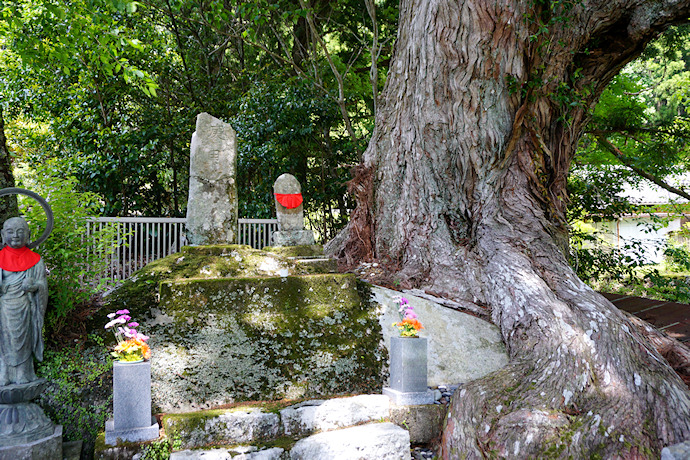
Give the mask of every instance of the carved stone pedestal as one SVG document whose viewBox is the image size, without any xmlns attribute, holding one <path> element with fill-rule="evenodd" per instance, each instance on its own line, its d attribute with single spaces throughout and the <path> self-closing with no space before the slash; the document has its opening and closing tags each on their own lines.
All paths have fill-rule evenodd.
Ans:
<svg viewBox="0 0 690 460">
<path fill-rule="evenodd" d="M 395 404 L 401 405 L 433 404 L 434 400 L 433 392 L 427 388 L 427 339 L 419 337 L 392 337 L 390 351 L 390 387 L 383 388 L 383 394 L 389 396 Z"/>
<path fill-rule="evenodd" d="M 296 246 L 311 245 L 316 244 L 312 230 L 296 230 L 294 231 L 275 231 L 272 235 L 272 243 L 274 247 Z"/>
<path fill-rule="evenodd" d="M 62 460 L 62 427 L 54 425 L 39 406 L 30 402 L 44 390 L 47 384 L 46 379 L 39 379 L 35 381 L 23 384 L 14 384 L 0 387 L 0 460 L 34 459 L 39 460 Z"/>
<path fill-rule="evenodd" d="M 105 441 L 107 445 L 116 445 L 119 441 L 137 442 L 155 439 L 159 438 L 159 426 L 151 414 L 151 372 L 150 361 L 136 363 L 127 363 L 115 362 L 113 368 L 113 405 L 114 419 L 106 422 Z"/>
</svg>

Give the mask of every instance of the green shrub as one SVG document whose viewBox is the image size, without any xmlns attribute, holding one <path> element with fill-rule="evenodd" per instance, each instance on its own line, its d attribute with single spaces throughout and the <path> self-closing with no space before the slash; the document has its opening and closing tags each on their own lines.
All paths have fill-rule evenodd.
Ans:
<svg viewBox="0 0 690 460">
<path fill-rule="evenodd" d="M 22 186 L 35 192 L 47 199 L 54 213 L 54 228 L 49 238 L 35 250 L 41 254 L 48 270 L 49 305 L 45 317 L 46 336 L 54 338 L 58 336 L 71 318 L 71 314 L 79 306 L 85 304 L 110 281 L 103 276 L 108 257 L 113 251 L 114 231 L 110 228 L 99 229 L 89 234 L 86 225 L 89 218 L 99 215 L 101 201 L 98 196 L 92 193 L 78 191 L 76 178 L 60 178 L 50 166 L 43 166 L 30 177 L 24 177 Z M 45 227 L 46 217 L 40 205 L 31 198 L 20 196 L 20 210 L 29 222 L 32 229 L 32 240 L 38 238 Z"/>
<path fill-rule="evenodd" d="M 47 389 L 40 397 L 38 401 L 52 421 L 63 426 L 64 437 L 68 440 L 77 440 L 82 439 L 87 443 L 93 443 L 99 431 L 103 431 L 112 403 L 112 361 L 108 356 L 102 339 L 94 336 L 90 338 L 93 346 L 85 347 L 76 344 L 57 351 L 49 349 L 45 351 L 43 362 L 37 364 L 37 375 L 47 379 L 50 383 Z"/>
<path fill-rule="evenodd" d="M 182 443 L 179 438 L 175 438 L 171 441 L 168 437 L 163 439 L 154 441 L 149 444 L 147 444 L 142 453 L 142 460 L 168 460 L 173 450 L 178 450 L 182 447 Z"/>
<path fill-rule="evenodd" d="M 690 251 L 686 245 L 682 244 L 676 244 L 668 243 L 664 251 L 665 261 L 667 269 L 672 272 L 685 272 L 690 271 Z"/>
</svg>

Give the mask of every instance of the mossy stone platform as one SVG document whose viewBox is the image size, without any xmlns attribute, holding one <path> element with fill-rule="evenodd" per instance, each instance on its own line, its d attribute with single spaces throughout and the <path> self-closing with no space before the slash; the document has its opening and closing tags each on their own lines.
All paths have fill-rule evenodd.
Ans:
<svg viewBox="0 0 690 460">
<path fill-rule="evenodd" d="M 367 288 L 352 275 L 324 273 L 325 264 L 301 263 L 320 254 L 318 247 L 254 250 L 246 246 L 183 247 L 182 252 L 150 264 L 140 271 L 111 297 L 110 308 L 128 308 L 135 319 L 143 319 L 143 330 L 150 334 L 152 350 L 152 398 L 155 412 L 179 412 L 250 400 L 290 399 L 349 393 L 376 393 L 381 391 L 386 359 L 375 304 L 370 303 Z M 276 276 L 284 269 L 288 269 L 290 277 Z"/>
</svg>

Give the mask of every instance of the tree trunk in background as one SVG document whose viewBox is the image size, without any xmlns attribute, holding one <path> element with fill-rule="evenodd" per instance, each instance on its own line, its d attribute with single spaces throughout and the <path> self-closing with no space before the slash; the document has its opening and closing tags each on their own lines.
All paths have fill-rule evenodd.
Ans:
<svg viewBox="0 0 690 460">
<path fill-rule="evenodd" d="M 346 230 L 326 249 L 347 266 L 372 258 L 386 266 L 392 281 L 489 308 L 506 344 L 512 362 L 501 371 L 463 386 L 453 397 L 441 444 L 443 458 L 540 458 L 545 456 L 583 458 L 658 458 L 662 446 L 690 439 L 690 393 L 666 362 L 614 306 L 578 279 L 561 251 L 567 247 L 566 206 L 566 176 L 587 115 L 610 79 L 668 25 L 690 17 L 690 0 L 653 2 L 620 0 L 568 3 L 402 0 L 396 49 L 377 117 L 376 130 L 350 187 L 359 204 Z"/>
<path fill-rule="evenodd" d="M 15 186 L 15 182 L 12 170 L 12 165 L 11 160 L 7 146 L 5 132 L 4 119 L 2 109 L 0 106 L 0 189 Z M 19 213 L 16 194 L 3 197 L 0 197 L 0 226 L 6 219 L 19 215 Z"/>
</svg>

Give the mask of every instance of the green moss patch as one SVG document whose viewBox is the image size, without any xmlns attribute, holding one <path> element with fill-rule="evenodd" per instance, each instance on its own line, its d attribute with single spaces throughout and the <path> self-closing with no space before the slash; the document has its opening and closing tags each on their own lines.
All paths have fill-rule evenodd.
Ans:
<svg viewBox="0 0 690 460">
<path fill-rule="evenodd" d="M 151 338 L 149 342 L 152 347 L 152 398 L 155 412 L 177 412 L 208 408 L 249 400 L 314 398 L 325 395 L 380 392 L 384 378 L 386 354 L 374 304 L 369 303 L 366 288 L 351 275 L 323 273 L 318 265 L 301 263 L 289 257 L 305 257 L 320 252 L 320 248 L 307 247 L 255 250 L 247 246 L 229 245 L 224 246 L 186 247 L 179 253 L 154 262 L 139 271 L 108 299 L 108 311 L 127 308 Z M 285 267 L 291 275 L 283 279 L 276 274 Z"/>
<path fill-rule="evenodd" d="M 269 252 L 285 257 L 312 257 L 323 256 L 323 247 L 320 245 L 305 245 L 301 246 L 277 247 L 266 247 L 262 250 Z"/>
<path fill-rule="evenodd" d="M 159 373 L 155 377 L 178 395 L 158 402 L 168 411 L 176 399 L 183 397 L 198 407 L 208 404 L 216 405 L 235 400 L 296 398 L 343 393 L 363 393 L 381 391 L 381 371 L 386 357 L 380 347 L 381 337 L 375 312 L 362 301 L 357 290 L 357 280 L 351 275 L 328 274 L 281 278 L 245 278 L 205 279 L 163 282 L 160 286 L 160 313 L 158 322 L 151 331 L 152 337 L 165 343 L 162 353 L 166 362 L 178 363 L 174 372 Z"/>
</svg>

